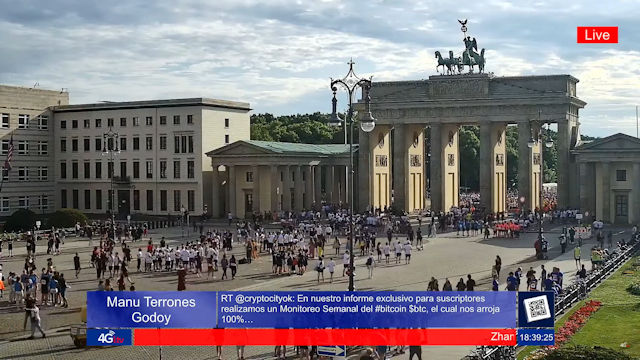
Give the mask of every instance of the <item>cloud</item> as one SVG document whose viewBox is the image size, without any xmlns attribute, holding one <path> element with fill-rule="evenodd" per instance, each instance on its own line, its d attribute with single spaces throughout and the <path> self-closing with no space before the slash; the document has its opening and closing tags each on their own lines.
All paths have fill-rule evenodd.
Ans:
<svg viewBox="0 0 640 360">
<path fill-rule="evenodd" d="M 554 1 L 513 2 L 502 0 L 470 3 L 453 8 L 450 1 L 374 0 L 341 1 L 337 0 L 244 0 L 226 1 L 184 0 L 130 1 L 118 3 L 78 0 L 61 0 L 54 2 L 18 2 L 0 0 L 0 40 L 3 44 L 3 55 L 0 59 L 0 82 L 29 86 L 37 81 L 45 88 L 69 88 L 73 103 L 195 96 L 203 96 L 248 101 L 256 111 L 282 113 L 328 111 L 329 78 L 346 74 L 348 58 L 354 57 L 357 73 L 382 81 L 422 79 L 435 73 L 434 51 L 462 50 L 459 19 L 469 18 L 469 32 L 487 52 L 487 70 L 500 76 L 569 73 L 579 78 L 578 95 L 589 104 L 580 114 L 584 132 L 598 135 L 622 131 L 633 133 L 635 99 L 640 73 L 635 66 L 640 58 L 638 50 L 639 35 L 634 2 L 625 1 L 614 4 L 592 1 L 560 6 Z M 578 25 L 620 25 L 620 45 L 579 45 L 574 42 Z"/>
</svg>

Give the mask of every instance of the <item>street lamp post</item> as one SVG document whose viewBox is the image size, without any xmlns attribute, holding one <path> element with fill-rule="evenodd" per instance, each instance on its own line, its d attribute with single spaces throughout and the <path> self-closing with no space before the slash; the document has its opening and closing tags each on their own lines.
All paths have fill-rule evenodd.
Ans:
<svg viewBox="0 0 640 360">
<path fill-rule="evenodd" d="M 119 134 L 113 131 L 112 127 L 110 125 L 109 131 L 103 134 L 103 146 L 102 155 L 109 155 L 109 159 L 112 168 L 108 169 L 110 178 L 110 191 L 111 193 L 109 201 L 109 210 L 111 214 L 112 227 L 113 233 L 113 242 L 116 243 L 116 229 L 114 207 L 113 205 L 115 200 L 114 183 L 115 169 L 114 156 L 120 153 L 119 144 Z M 111 144 L 108 142 L 111 141 Z"/>
<path fill-rule="evenodd" d="M 535 137 L 532 130 L 532 135 L 527 145 L 530 149 L 540 144 L 540 160 L 539 158 L 540 168 L 539 193 L 539 214 L 538 223 L 539 227 L 538 232 L 538 239 L 542 242 L 543 226 L 543 214 L 544 216 L 543 203 L 544 199 L 543 194 L 544 172 L 544 147 L 550 148 L 553 146 L 553 142 L 548 134 L 548 127 L 550 123 L 549 119 L 545 121 L 541 120 L 541 109 L 538 112 L 538 118 L 535 122 L 538 124 L 539 128 Z M 547 124 L 547 128 L 543 127 Z"/>
<path fill-rule="evenodd" d="M 349 257 L 349 280 L 348 291 L 354 291 L 354 238 L 355 236 L 353 219 L 355 194 L 353 162 L 353 131 L 355 120 L 353 117 L 353 109 L 354 97 L 360 88 L 363 92 L 363 97 L 365 101 L 365 108 L 364 113 L 360 120 L 360 127 L 365 132 L 371 132 L 375 127 L 375 120 L 371 114 L 370 109 L 370 97 L 369 92 L 371 88 L 371 78 L 367 79 L 362 79 L 357 76 L 353 69 L 354 62 L 350 59 L 349 64 L 349 71 L 345 77 L 341 79 L 331 79 L 330 86 L 333 93 L 332 104 L 332 113 L 330 121 L 332 125 L 340 126 L 344 121 L 345 131 L 348 124 L 350 133 L 349 140 L 349 167 L 348 171 L 349 197 Z M 344 120 L 339 117 L 337 113 L 337 102 L 336 93 L 339 86 L 344 89 L 348 95 L 348 106 L 347 115 Z"/>
</svg>

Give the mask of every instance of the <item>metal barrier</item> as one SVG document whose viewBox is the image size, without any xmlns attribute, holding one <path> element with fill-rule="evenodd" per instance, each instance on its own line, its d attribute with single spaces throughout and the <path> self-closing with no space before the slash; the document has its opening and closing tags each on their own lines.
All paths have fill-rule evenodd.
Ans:
<svg viewBox="0 0 640 360">
<path fill-rule="evenodd" d="M 573 304 L 581 300 L 593 289 L 610 275 L 617 270 L 633 256 L 640 248 L 640 242 L 636 237 L 629 247 L 611 256 L 603 265 L 590 273 L 582 285 L 578 279 L 563 290 L 562 294 L 556 296 L 554 303 L 555 316 L 557 317 L 573 306 Z M 507 346 L 477 346 L 475 350 L 469 355 L 462 358 L 468 360 L 474 359 L 489 360 L 496 360 L 501 359 L 508 360 L 516 358 L 516 346 L 511 347 Z"/>
</svg>

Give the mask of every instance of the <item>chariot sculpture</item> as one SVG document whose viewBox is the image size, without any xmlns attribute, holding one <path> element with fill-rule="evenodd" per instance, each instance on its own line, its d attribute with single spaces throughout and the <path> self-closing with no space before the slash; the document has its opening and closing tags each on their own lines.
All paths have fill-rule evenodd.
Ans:
<svg viewBox="0 0 640 360">
<path fill-rule="evenodd" d="M 454 56 L 454 51 L 449 51 L 449 57 L 443 57 L 439 50 L 435 52 L 435 57 L 438 62 L 436 69 L 439 73 L 449 75 L 459 74 L 463 73 L 464 67 L 468 66 L 468 73 L 473 73 L 476 66 L 478 67 L 478 73 L 483 73 L 485 64 L 485 56 L 484 58 L 485 48 L 481 49 L 480 53 L 477 52 L 478 48 L 476 39 L 466 35 L 467 29 L 467 19 L 458 21 L 462 25 L 461 30 L 464 34 L 463 39 L 465 50 L 458 56 Z M 440 67 L 442 67 L 442 72 L 440 72 Z"/>
</svg>

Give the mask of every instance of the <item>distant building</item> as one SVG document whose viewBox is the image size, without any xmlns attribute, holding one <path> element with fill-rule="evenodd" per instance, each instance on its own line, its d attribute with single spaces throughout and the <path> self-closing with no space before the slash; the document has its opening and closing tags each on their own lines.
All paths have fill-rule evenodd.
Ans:
<svg viewBox="0 0 640 360">
<path fill-rule="evenodd" d="M 234 141 L 250 138 L 249 103 L 200 98 L 121 102 L 106 102 L 90 104 L 68 105 L 68 93 L 2 86 L 0 90 L 0 112 L 2 116 L 2 151 L 5 156 L 10 138 L 13 133 L 15 151 L 11 170 L 0 195 L 0 216 L 10 214 L 18 208 L 27 207 L 35 211 L 50 212 L 58 208 L 77 208 L 86 213 L 106 213 L 110 205 L 113 172 L 114 209 L 121 217 L 127 214 L 178 215 L 183 208 L 195 215 L 200 215 L 212 206 L 211 181 L 212 169 L 205 153 Z M 103 137 L 110 130 L 118 134 L 117 144 Z M 120 150 L 110 163 L 111 156 L 102 152 L 108 148 Z M 9 120 L 8 128 L 4 127 L 5 113 Z M 28 129 L 21 124 L 29 116 Z M 29 143 L 25 154 L 23 142 Z"/>
</svg>

